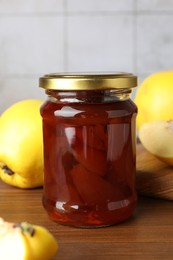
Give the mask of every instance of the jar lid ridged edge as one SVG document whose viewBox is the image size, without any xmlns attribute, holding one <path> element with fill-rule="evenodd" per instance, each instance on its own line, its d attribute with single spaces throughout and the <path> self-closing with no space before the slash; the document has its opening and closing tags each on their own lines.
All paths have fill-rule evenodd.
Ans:
<svg viewBox="0 0 173 260">
<path fill-rule="evenodd" d="M 116 73 L 57 73 L 47 74 L 42 77 L 39 78 L 39 87 L 48 90 L 68 90 L 95 90 L 114 89 L 118 89 L 133 88 L 137 86 L 137 76 L 131 73 L 123 73 L 120 72 Z"/>
</svg>

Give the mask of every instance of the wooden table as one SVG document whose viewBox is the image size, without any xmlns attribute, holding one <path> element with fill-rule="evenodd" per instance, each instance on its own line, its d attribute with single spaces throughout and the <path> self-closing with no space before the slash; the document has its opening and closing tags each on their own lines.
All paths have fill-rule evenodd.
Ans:
<svg viewBox="0 0 173 260">
<path fill-rule="evenodd" d="M 127 221 L 121 224 L 105 228 L 91 229 L 82 229 L 65 226 L 60 225 L 51 221 L 42 206 L 42 189 L 23 190 L 8 186 L 0 181 L 0 216 L 7 221 L 16 222 L 26 221 L 35 224 L 42 225 L 51 231 L 57 239 L 59 243 L 59 250 L 54 258 L 55 259 L 66 260 L 108 260 L 125 259 L 129 260 L 134 259 L 140 260 L 141 259 L 159 259 L 164 260 L 173 259 L 173 204 L 171 201 L 139 197 L 138 206 L 133 216 Z"/>
</svg>

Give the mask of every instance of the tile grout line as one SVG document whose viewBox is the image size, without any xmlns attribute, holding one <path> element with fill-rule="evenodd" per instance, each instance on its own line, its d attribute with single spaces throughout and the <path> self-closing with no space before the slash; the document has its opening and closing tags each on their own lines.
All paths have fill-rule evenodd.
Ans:
<svg viewBox="0 0 173 260">
<path fill-rule="evenodd" d="M 133 6 L 133 10 L 124 10 L 104 11 L 69 11 L 68 8 L 68 0 L 64 0 L 63 3 L 64 11 L 56 11 L 44 12 L 46 11 L 40 12 L 25 12 L 27 11 L 21 12 L 1 12 L 0 10 L 0 15 L 2 18 L 9 17 L 40 17 L 51 16 L 51 17 L 59 15 L 62 16 L 65 14 L 69 16 L 100 16 L 125 15 L 133 15 L 134 13 L 134 9 L 138 14 L 143 15 L 148 15 L 146 16 L 155 15 L 173 15 L 173 10 L 143 10 L 137 9 L 137 0 L 134 0 Z"/>
<path fill-rule="evenodd" d="M 134 13 L 133 28 L 133 64 L 135 73 L 138 74 L 137 56 L 138 55 L 137 53 L 138 37 L 137 38 L 138 34 L 137 25 L 138 21 L 137 16 L 138 18 L 137 2 L 137 0 L 134 0 L 134 6 L 133 4 Z"/>
<path fill-rule="evenodd" d="M 64 11 L 63 28 L 63 46 L 64 44 L 63 49 L 63 66 L 64 72 L 67 72 L 68 70 L 68 0 L 65 0 L 63 1 Z"/>
<path fill-rule="evenodd" d="M 133 71 L 134 69 L 133 73 L 138 77 L 137 68 L 137 0 L 133 0 L 133 34 L 132 38 L 133 36 L 132 43 L 133 41 L 132 45 L 133 44 L 132 50 L 133 54 L 132 53 L 133 61 Z M 136 88 L 132 91 L 131 98 L 134 100 L 136 94 L 137 88 Z"/>
</svg>

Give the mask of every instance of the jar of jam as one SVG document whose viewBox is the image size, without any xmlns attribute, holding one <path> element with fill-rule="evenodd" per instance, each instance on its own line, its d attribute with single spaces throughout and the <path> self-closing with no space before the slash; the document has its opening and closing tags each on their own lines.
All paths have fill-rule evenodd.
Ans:
<svg viewBox="0 0 173 260">
<path fill-rule="evenodd" d="M 135 120 L 137 112 L 137 108 L 130 98 L 131 89 L 137 86 L 137 77 L 129 73 L 109 73 L 101 74 L 97 73 L 79 74 L 68 73 L 64 74 L 51 74 L 41 77 L 39 81 L 39 86 L 45 89 L 48 98 L 41 108 L 41 115 L 43 119 L 44 165 L 44 174 L 43 205 L 51 219 L 62 224 L 70 225 L 78 227 L 101 227 L 115 224 L 123 221 L 129 218 L 132 214 L 136 206 L 137 198 L 135 187 L 135 170 L 136 160 L 135 147 L 136 143 L 135 124 Z"/>
</svg>

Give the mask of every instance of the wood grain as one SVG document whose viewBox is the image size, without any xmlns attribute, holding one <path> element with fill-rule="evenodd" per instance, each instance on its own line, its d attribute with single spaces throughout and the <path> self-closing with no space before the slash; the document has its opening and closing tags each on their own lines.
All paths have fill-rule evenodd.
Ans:
<svg viewBox="0 0 173 260">
<path fill-rule="evenodd" d="M 0 181 L 0 216 L 8 221 L 15 222 L 27 221 L 34 224 L 42 225 L 51 231 L 58 241 L 59 243 L 59 251 L 53 260 L 81 260 L 116 260 L 123 259 L 132 260 L 149 259 L 165 260 L 173 259 L 173 202 L 166 200 L 155 199 L 144 197 L 139 197 L 138 206 L 133 216 L 127 221 L 118 225 L 104 228 L 92 229 L 83 229 L 70 227 L 60 225 L 50 220 L 42 206 L 42 189 L 23 190 L 8 186 Z"/>
<path fill-rule="evenodd" d="M 173 200 L 173 167 L 169 166 L 152 155 L 145 149 L 143 147 L 140 143 L 137 147 L 137 190 L 139 194 L 151 197 L 156 197 L 164 199 Z"/>
</svg>

